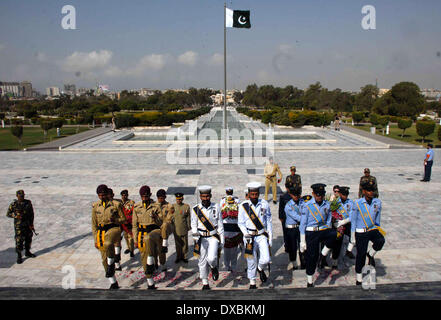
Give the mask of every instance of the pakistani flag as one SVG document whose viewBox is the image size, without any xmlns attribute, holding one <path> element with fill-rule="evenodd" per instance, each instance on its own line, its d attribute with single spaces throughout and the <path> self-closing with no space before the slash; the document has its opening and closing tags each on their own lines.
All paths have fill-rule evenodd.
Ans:
<svg viewBox="0 0 441 320">
<path fill-rule="evenodd" d="M 232 10 L 228 8 L 226 8 L 226 27 L 241 28 L 249 28 L 251 27 L 250 18 L 250 11 L 236 10 Z"/>
</svg>

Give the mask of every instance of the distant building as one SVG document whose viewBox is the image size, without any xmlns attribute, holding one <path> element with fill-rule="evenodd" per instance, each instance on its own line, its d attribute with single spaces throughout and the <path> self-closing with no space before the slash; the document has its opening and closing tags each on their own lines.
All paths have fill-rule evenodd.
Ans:
<svg viewBox="0 0 441 320">
<path fill-rule="evenodd" d="M 47 89 L 46 87 L 46 92 L 47 96 L 51 97 L 60 96 L 60 89 L 57 87 L 48 87 Z"/>
<path fill-rule="evenodd" d="M 76 94 L 76 85 L 74 84 L 64 84 L 64 94 L 71 96 L 75 96 Z"/>
<path fill-rule="evenodd" d="M 20 96 L 23 97 L 28 98 L 32 98 L 32 86 L 31 82 L 27 81 L 24 81 L 20 83 Z"/>
<path fill-rule="evenodd" d="M 22 96 L 21 95 L 21 91 L 20 84 L 17 82 L 0 82 L 0 92 L 1 96 L 18 97 Z"/>
<path fill-rule="evenodd" d="M 441 90 L 435 89 L 421 89 L 421 94 L 428 100 L 440 101 L 441 99 Z"/>
<path fill-rule="evenodd" d="M 390 91 L 390 89 L 386 89 L 383 88 L 379 89 L 379 97 L 383 96 L 385 94 Z"/>
<path fill-rule="evenodd" d="M 79 88 L 77 92 L 77 94 L 81 96 L 82 95 L 84 95 L 88 93 L 91 89 L 85 88 Z"/>
<path fill-rule="evenodd" d="M 223 105 L 224 103 L 224 96 L 223 92 L 210 96 L 214 104 L 217 105 Z M 233 104 L 235 103 L 234 98 L 234 93 L 238 90 L 227 90 L 227 93 L 226 98 L 227 104 Z"/>
</svg>

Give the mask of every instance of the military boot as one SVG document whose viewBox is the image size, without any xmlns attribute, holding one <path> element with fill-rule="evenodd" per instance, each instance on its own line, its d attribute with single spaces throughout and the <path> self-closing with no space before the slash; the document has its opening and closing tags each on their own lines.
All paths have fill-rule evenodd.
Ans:
<svg viewBox="0 0 441 320">
<path fill-rule="evenodd" d="M 30 249 L 26 249 L 25 254 L 26 257 L 34 258 L 37 256 L 31 252 L 30 253 Z"/>
<path fill-rule="evenodd" d="M 218 267 L 213 267 L 212 269 L 211 267 L 212 276 L 214 281 L 217 281 L 219 277 L 219 272 L 217 268 Z"/>
<path fill-rule="evenodd" d="M 325 256 L 321 254 L 320 255 L 319 264 L 319 268 L 324 269 L 324 268 L 329 266 L 326 259 L 326 256 Z"/>
<path fill-rule="evenodd" d="M 115 263 L 112 263 L 110 266 L 109 264 L 106 272 L 106 278 L 110 278 L 110 277 L 114 276 L 115 272 Z"/>
<path fill-rule="evenodd" d="M 116 283 L 111 284 L 110 288 L 108 289 L 113 290 L 119 289 L 119 287 L 118 282 L 114 282 Z"/>
<path fill-rule="evenodd" d="M 210 290 L 210 288 L 208 284 L 204 284 L 206 285 L 203 285 L 202 290 Z"/>
<path fill-rule="evenodd" d="M 267 277 L 264 271 L 265 270 L 259 270 L 259 267 L 257 270 L 259 274 L 260 278 L 260 279 L 263 283 L 267 281 Z"/>
<path fill-rule="evenodd" d="M 21 264 L 23 261 L 21 251 L 17 251 L 17 264 Z"/>
<path fill-rule="evenodd" d="M 353 259 L 355 259 L 355 257 L 352 252 L 347 250 L 345 254 L 348 258 Z"/>
</svg>

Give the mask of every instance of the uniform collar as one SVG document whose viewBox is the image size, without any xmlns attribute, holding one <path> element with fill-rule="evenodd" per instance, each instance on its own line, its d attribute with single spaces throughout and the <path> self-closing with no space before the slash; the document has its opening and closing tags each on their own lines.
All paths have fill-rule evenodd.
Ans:
<svg viewBox="0 0 441 320">
<path fill-rule="evenodd" d="M 310 201 L 312 201 L 310 202 L 318 205 L 319 205 L 316 201 L 314 197 L 312 197 Z M 327 201 L 325 198 L 320 206 L 324 205 L 324 203 L 325 205 Z"/>
</svg>

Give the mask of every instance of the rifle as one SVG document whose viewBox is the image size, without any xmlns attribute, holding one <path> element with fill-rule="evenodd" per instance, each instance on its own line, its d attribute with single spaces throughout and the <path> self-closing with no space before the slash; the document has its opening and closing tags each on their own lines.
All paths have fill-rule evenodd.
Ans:
<svg viewBox="0 0 441 320">
<path fill-rule="evenodd" d="M 33 225 L 28 227 L 30 228 L 30 229 L 35 235 L 36 236 L 40 235 L 35 231 L 35 229 Z"/>
</svg>

